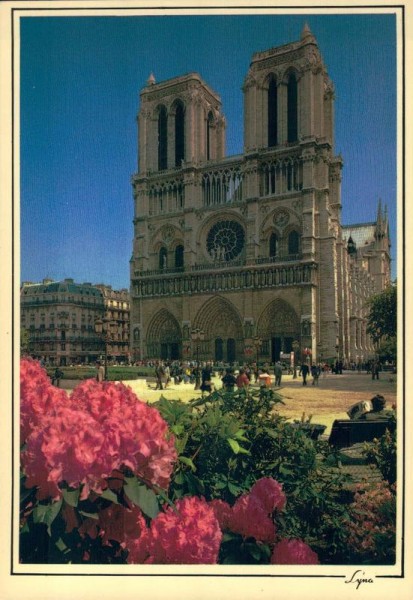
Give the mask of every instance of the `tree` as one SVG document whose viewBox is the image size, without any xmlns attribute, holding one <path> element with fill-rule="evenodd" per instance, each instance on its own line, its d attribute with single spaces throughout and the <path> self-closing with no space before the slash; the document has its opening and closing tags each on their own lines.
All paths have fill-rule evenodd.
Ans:
<svg viewBox="0 0 413 600">
<path fill-rule="evenodd" d="M 28 353 L 29 343 L 30 339 L 29 336 L 29 332 L 26 328 L 21 328 L 20 333 L 20 352 L 22 356 L 23 356 Z"/>
<path fill-rule="evenodd" d="M 367 331 L 375 343 L 379 342 L 384 338 L 392 338 L 396 336 L 397 332 L 397 288 L 396 284 L 392 284 L 379 293 L 372 296 L 368 301 L 369 311 Z"/>
</svg>

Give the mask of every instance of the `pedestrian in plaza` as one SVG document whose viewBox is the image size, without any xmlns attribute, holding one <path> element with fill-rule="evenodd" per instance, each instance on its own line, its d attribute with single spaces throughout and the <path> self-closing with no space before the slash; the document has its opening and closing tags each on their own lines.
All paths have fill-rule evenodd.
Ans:
<svg viewBox="0 0 413 600">
<path fill-rule="evenodd" d="M 307 385 L 307 381 L 306 380 L 309 373 L 309 368 L 307 364 L 306 363 L 302 363 L 300 369 L 300 373 L 302 377 L 303 381 L 303 386 L 305 386 Z"/>
<path fill-rule="evenodd" d="M 377 361 L 373 361 L 375 362 L 372 362 L 371 367 L 372 380 L 377 379 L 378 381 L 379 377 L 379 364 Z"/>
<path fill-rule="evenodd" d="M 96 363 L 96 380 L 99 382 L 103 382 L 104 378 L 104 367 L 99 360 Z"/>
<path fill-rule="evenodd" d="M 250 385 L 250 380 L 245 371 L 243 368 L 240 368 L 239 373 L 236 379 L 236 384 L 239 389 L 246 388 Z"/>
<path fill-rule="evenodd" d="M 311 367 L 311 374 L 313 379 L 312 382 L 312 386 L 319 385 L 319 382 L 320 368 L 318 365 L 314 364 Z"/>
<path fill-rule="evenodd" d="M 202 392 L 207 392 L 211 393 L 213 384 L 212 383 L 212 369 L 210 363 L 206 363 L 206 364 L 202 370 L 201 377 L 201 384 L 200 388 Z"/>
<path fill-rule="evenodd" d="M 155 367 L 156 385 L 155 389 L 157 390 L 159 389 L 163 390 L 163 379 L 165 374 L 163 364 L 159 361 Z"/>
<path fill-rule="evenodd" d="M 236 384 L 236 378 L 231 368 L 227 368 L 223 377 L 222 378 L 223 387 L 225 391 L 229 391 L 230 392 L 234 391 L 234 388 Z"/>
<path fill-rule="evenodd" d="M 280 387 L 281 386 L 282 372 L 282 366 L 280 362 L 279 361 L 275 364 L 274 368 L 275 380 L 275 385 L 276 387 Z"/>
</svg>

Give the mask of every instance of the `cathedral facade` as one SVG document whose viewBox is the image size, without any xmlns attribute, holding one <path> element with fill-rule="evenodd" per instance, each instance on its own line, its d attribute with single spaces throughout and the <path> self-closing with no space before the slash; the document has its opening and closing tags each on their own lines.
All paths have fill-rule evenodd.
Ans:
<svg viewBox="0 0 413 600">
<path fill-rule="evenodd" d="M 255 359 L 271 362 L 294 350 L 297 362 L 305 355 L 317 361 L 340 358 L 345 361 L 364 361 L 375 353 L 366 331 L 367 299 L 390 283 L 388 216 L 379 203 L 376 222 L 343 227 L 341 223 L 341 196 L 342 158 L 334 154 L 334 86 L 327 73 L 315 38 L 306 25 L 299 41 L 254 54 L 244 82 L 244 154 L 225 156 L 225 121 L 220 98 L 196 72 L 157 83 L 152 74 L 141 92 L 138 119 L 138 171 L 132 178 L 134 205 L 134 241 L 130 265 L 131 289 L 131 351 L 134 358 L 191 359 L 245 362 Z"/>
</svg>

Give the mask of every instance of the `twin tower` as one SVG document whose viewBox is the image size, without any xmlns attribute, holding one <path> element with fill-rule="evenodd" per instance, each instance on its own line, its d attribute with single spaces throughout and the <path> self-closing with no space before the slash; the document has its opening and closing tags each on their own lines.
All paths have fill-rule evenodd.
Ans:
<svg viewBox="0 0 413 600">
<path fill-rule="evenodd" d="M 306 25 L 299 41 L 254 54 L 244 84 L 244 154 L 227 157 L 225 151 L 226 123 L 219 96 L 195 72 L 158 83 L 152 74 L 141 93 L 138 120 L 138 171 L 132 178 L 135 207 L 133 252 L 131 260 L 131 316 L 132 350 L 135 359 L 153 358 L 188 360 L 195 359 L 235 362 L 251 361 L 258 354 L 259 360 L 272 361 L 294 350 L 296 361 L 309 356 L 316 359 L 366 360 L 374 351 L 366 332 L 366 297 L 382 287 L 389 274 L 389 245 L 382 237 L 375 239 L 373 229 L 363 228 L 363 249 L 349 252 L 341 223 L 341 157 L 334 155 L 334 91 L 315 39 Z"/>
</svg>

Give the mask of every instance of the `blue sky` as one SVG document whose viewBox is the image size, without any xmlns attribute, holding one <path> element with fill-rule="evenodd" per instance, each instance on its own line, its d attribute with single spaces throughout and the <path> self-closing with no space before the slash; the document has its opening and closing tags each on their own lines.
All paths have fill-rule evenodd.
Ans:
<svg viewBox="0 0 413 600">
<path fill-rule="evenodd" d="M 21 21 L 21 281 L 40 281 L 47 276 L 57 280 L 72 276 L 78 282 L 107 283 L 116 288 L 129 287 L 129 260 L 131 256 L 133 232 L 133 201 L 130 180 L 137 167 L 137 134 L 136 117 L 139 106 L 139 93 L 152 71 L 157 81 L 195 71 L 221 96 L 227 123 L 227 155 L 240 154 L 243 148 L 243 95 L 241 89 L 253 53 L 299 39 L 303 25 L 307 22 L 316 38 L 336 91 L 335 114 L 335 150 L 344 160 L 342 190 L 343 224 L 374 221 L 379 197 L 389 207 L 393 262 L 396 258 L 396 20 L 394 14 L 369 14 L 208 16 L 68 17 L 23 17 Z"/>
</svg>

